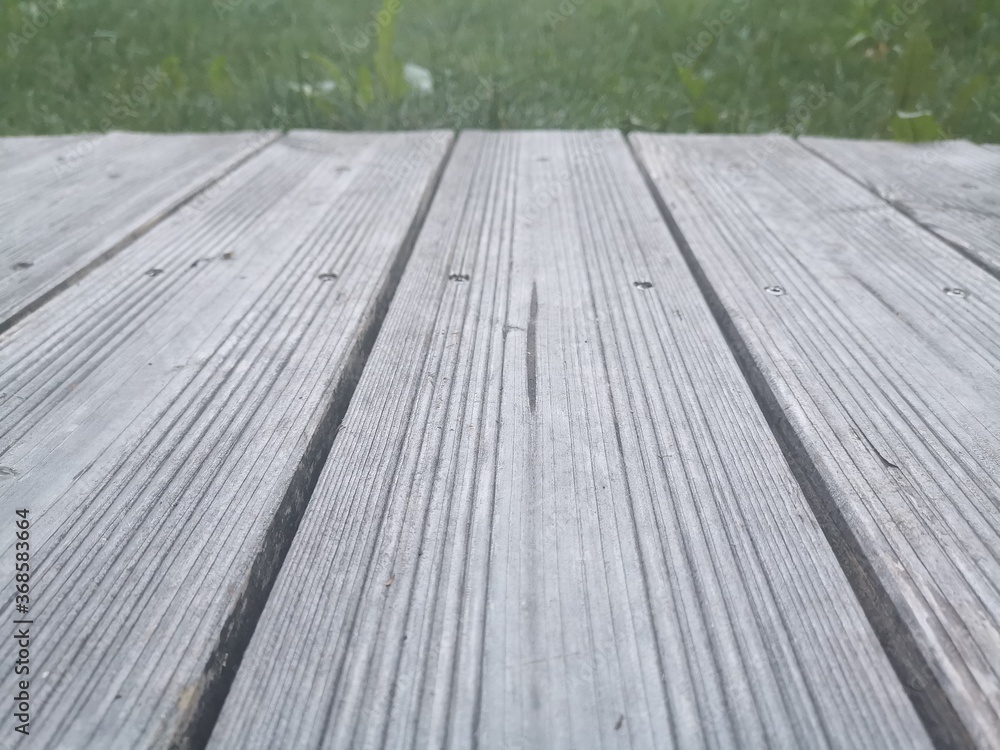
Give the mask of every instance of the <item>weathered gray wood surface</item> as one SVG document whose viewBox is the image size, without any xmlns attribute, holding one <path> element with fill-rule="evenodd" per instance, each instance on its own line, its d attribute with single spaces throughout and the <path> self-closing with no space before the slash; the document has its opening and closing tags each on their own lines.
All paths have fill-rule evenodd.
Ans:
<svg viewBox="0 0 1000 750">
<path fill-rule="evenodd" d="M 320 467 L 427 202 L 451 137 L 450 133 L 363 135 L 292 133 L 251 159 L 205 196 L 170 216 L 119 255 L 0 336 L 0 505 L 10 520 L 17 506 L 31 509 L 35 630 L 32 735 L 21 747 L 116 749 L 203 743 Z M 13 570 L 13 531 L 0 541 L 3 570 Z M 12 589 L 6 588 L 2 617 L 12 620 Z M 14 696 L 12 669 L 2 679 L 2 694 Z"/>
<path fill-rule="evenodd" d="M 864 142 L 819 138 L 802 138 L 804 145 L 830 161 L 925 227 L 948 241 L 1000 278 L 1000 153 L 965 141 L 957 141 L 923 144 L 907 144 L 887 142 Z"/>
<path fill-rule="evenodd" d="M 662 137 L 637 134 L 632 140 L 686 241 L 714 307 L 806 481 L 813 483 L 821 515 L 897 665 L 911 683 L 911 695 L 943 741 L 1000 747 L 1000 361 L 1000 282 L 798 143 L 775 137 Z"/>
<path fill-rule="evenodd" d="M 0 155 L 0 288 L 0 331 L 122 248 L 186 200 L 278 136 L 274 133 L 190 134 L 165 136 L 114 132 L 108 134 L 14 139 Z"/>
<path fill-rule="evenodd" d="M 466 132 L 461 137 L 364 375 L 210 743 L 212 748 L 415 747 L 922 747 L 928 739 L 852 593 L 619 133 L 487 134 Z"/>
<path fill-rule="evenodd" d="M 6 175 L 8 171 L 30 161 L 39 155 L 48 154 L 55 158 L 64 153 L 70 148 L 74 149 L 85 141 L 94 141 L 101 136 L 90 134 L 78 134 L 74 135 L 48 136 L 21 136 L 0 138 L 0 174 Z M 13 190 L 15 195 L 17 187 L 12 181 L 6 179 L 0 185 L 4 192 L 4 198 L 8 198 L 8 190 Z"/>
</svg>

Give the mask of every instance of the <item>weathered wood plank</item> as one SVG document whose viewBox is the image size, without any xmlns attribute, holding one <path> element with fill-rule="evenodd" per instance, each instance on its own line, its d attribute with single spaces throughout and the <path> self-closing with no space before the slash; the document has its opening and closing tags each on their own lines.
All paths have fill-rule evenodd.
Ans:
<svg viewBox="0 0 1000 750">
<path fill-rule="evenodd" d="M 913 698 L 943 743 L 1000 747 L 1000 400 L 1000 282 L 799 144 L 783 138 L 662 137 L 638 134 L 632 140 L 685 240 L 709 298 L 804 477 L 815 488 L 824 521 L 900 672 L 907 676 Z"/>
<path fill-rule="evenodd" d="M 0 505 L 11 519 L 16 506 L 31 512 L 34 628 L 31 747 L 116 748 L 184 746 L 203 744 L 326 453 L 430 195 L 451 137 L 451 133 L 351 134 L 291 133 L 243 165 L 205 197 L 170 216 L 121 254 L 0 337 Z M 4 570 L 13 570 L 13 534 L 2 540 Z M 2 681 L 4 694 L 13 695 L 11 669 Z M 8 597 L 2 615 L 9 623 L 13 602 Z"/>
<path fill-rule="evenodd" d="M 156 135 L 114 132 L 106 135 L 76 136 L 17 140 L 8 146 L 12 153 L 0 157 L 0 173 L 4 177 L 0 191 L 0 223 L 5 227 L 0 241 L 0 332 L 128 244 L 171 211 L 277 137 L 276 132 L 255 133 Z"/>
<path fill-rule="evenodd" d="M 372 356 L 210 743 L 210 747 L 635 747 L 762 746 L 927 747 L 926 735 L 887 661 L 619 134 L 465 134 L 460 139 Z"/>
<path fill-rule="evenodd" d="M 945 239 L 1000 278 L 1000 153 L 965 141 L 912 144 L 872 141 L 868 142 L 818 138 L 802 138 L 803 145 L 825 158 L 928 229 Z"/>
<path fill-rule="evenodd" d="M 65 159 L 66 155 L 93 151 L 98 143 L 108 136 L 99 134 L 82 134 L 71 136 L 49 136 L 0 138 L 0 215 L 13 224 L 19 211 L 31 207 L 24 199 L 25 188 L 47 181 L 53 185 L 57 184 L 59 170 L 65 170 L 69 164 Z M 4 263 L 3 270 L 4 277 L 13 269 Z M 5 238 L 0 248 L 12 242 L 12 238 Z M 42 232 L 44 227 L 35 227 L 36 231 Z M 56 208 L 60 203 L 53 203 Z"/>
<path fill-rule="evenodd" d="M 97 134 L 77 134 L 73 135 L 49 136 L 9 136 L 0 138 L 0 174 L 5 174 L 11 169 L 17 167 L 39 156 L 47 154 L 56 157 L 62 153 L 68 148 L 73 148 L 86 141 L 95 142 L 104 136 Z M 4 191 L 18 187 L 10 180 L 5 178 L 0 185 Z"/>
</svg>

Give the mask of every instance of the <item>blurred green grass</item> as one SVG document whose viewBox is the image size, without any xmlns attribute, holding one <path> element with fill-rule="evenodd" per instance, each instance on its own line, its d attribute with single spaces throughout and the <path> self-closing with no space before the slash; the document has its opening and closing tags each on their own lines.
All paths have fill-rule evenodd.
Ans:
<svg viewBox="0 0 1000 750">
<path fill-rule="evenodd" d="M 452 128 L 600 128 L 719 132 L 803 132 L 865 138 L 929 139 L 947 136 L 1000 142 L 1000 0 L 789 0 L 769 3 L 762 0 L 402 0 L 335 2 L 312 0 L 76 0 L 1 0 L 4 43 L 0 66 L 0 134 L 19 134 L 109 130 L 188 131 L 296 127 L 349 129 Z M 405 83 L 404 63 L 427 69 L 433 80 L 433 92 Z"/>
</svg>

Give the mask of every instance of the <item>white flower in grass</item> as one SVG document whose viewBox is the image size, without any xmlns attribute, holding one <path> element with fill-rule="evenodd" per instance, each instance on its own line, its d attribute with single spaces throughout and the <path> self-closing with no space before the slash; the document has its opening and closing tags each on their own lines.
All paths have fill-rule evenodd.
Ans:
<svg viewBox="0 0 1000 750">
<path fill-rule="evenodd" d="M 428 69 L 413 63 L 405 63 L 403 71 L 405 81 L 414 89 L 422 93 L 433 93 L 433 78 L 431 73 Z"/>
</svg>

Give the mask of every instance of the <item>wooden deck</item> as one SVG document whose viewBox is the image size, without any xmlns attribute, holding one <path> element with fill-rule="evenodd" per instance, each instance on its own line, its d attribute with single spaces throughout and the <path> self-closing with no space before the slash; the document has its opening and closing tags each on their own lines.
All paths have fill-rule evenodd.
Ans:
<svg viewBox="0 0 1000 750">
<path fill-rule="evenodd" d="M 1000 151 L 960 141 L 922 146 L 776 136 L 680 136 L 584 132 L 345 134 L 298 131 L 217 135 L 110 135 L 0 139 L 0 496 L 9 666 L 18 656 L 17 628 L 30 629 L 30 675 L 4 674 L 8 702 L 28 679 L 30 737 L 18 736 L 9 709 L 0 732 L 1 748 L 630 748 L 704 747 L 1000 748 Z M 20 508 L 30 519 L 30 595 L 21 613 L 13 579 Z"/>
</svg>

